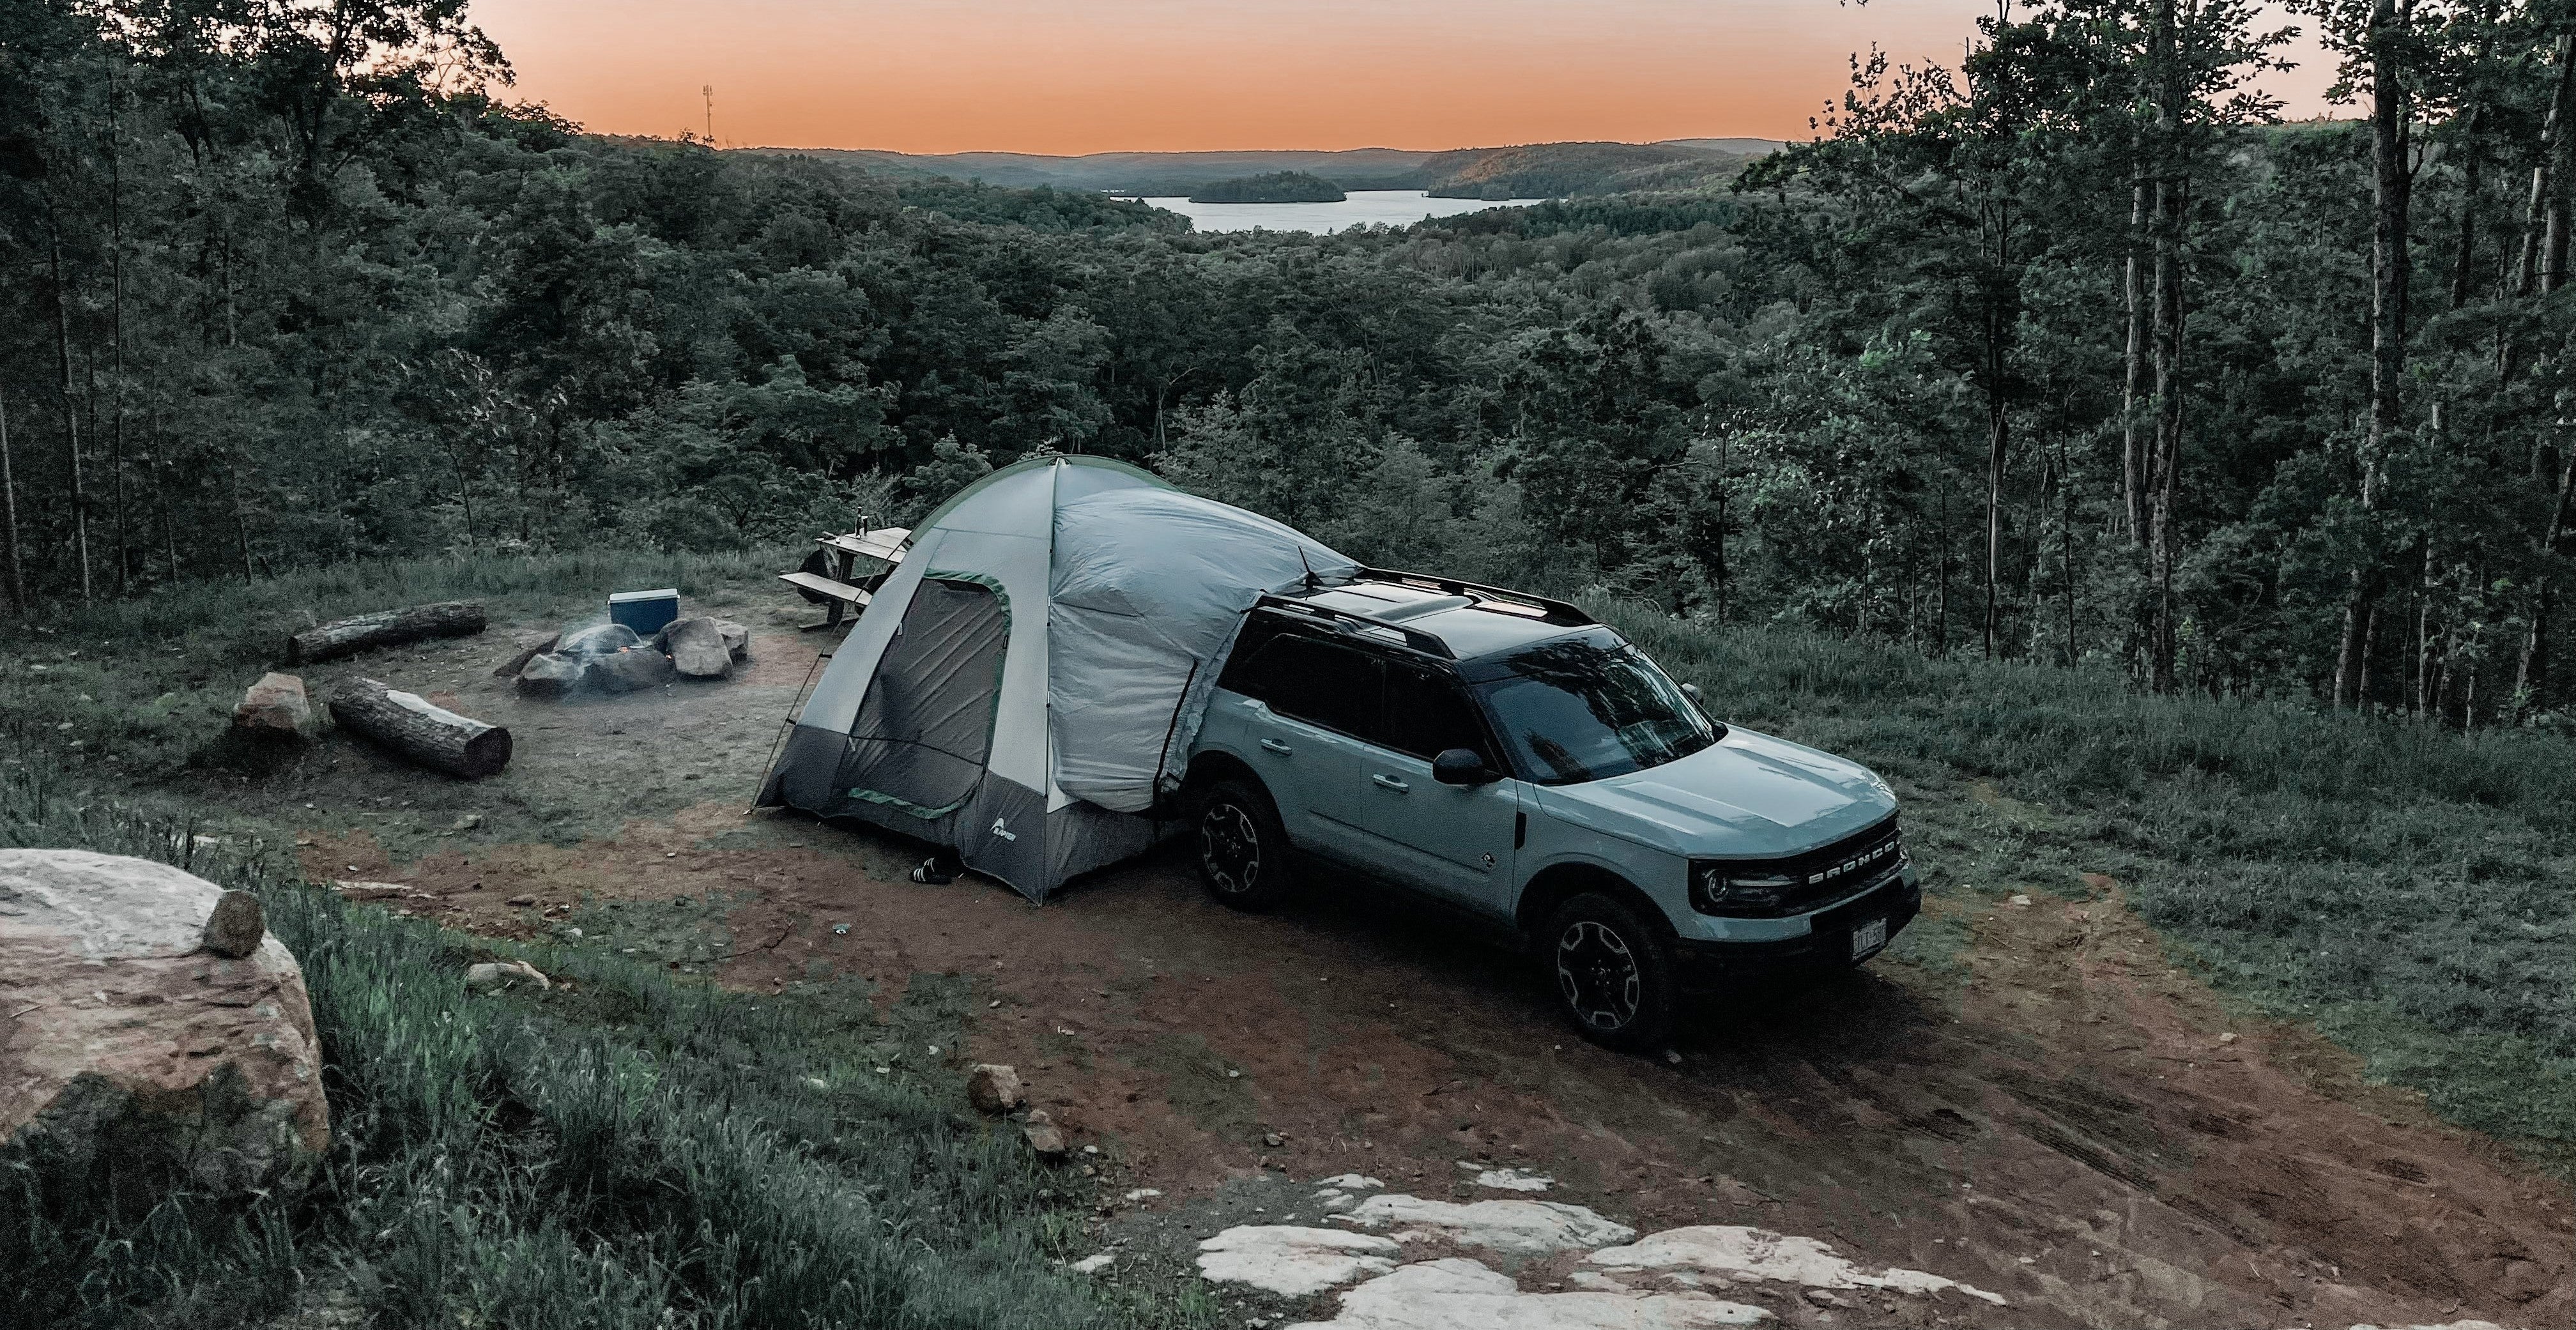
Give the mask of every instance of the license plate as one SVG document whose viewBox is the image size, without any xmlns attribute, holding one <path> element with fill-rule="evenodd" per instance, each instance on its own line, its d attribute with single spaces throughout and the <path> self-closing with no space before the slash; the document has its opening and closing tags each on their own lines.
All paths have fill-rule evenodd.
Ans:
<svg viewBox="0 0 2576 1330">
<path fill-rule="evenodd" d="M 1850 935 L 1850 958 L 1855 961 L 1863 959 L 1882 949 L 1887 942 L 1887 923 L 1884 917 L 1864 921 L 1854 926 Z"/>
</svg>

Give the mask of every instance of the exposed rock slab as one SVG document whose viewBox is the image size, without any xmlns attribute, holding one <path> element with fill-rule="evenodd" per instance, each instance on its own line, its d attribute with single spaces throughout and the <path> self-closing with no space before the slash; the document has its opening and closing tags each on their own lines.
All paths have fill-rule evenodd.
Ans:
<svg viewBox="0 0 2576 1330">
<path fill-rule="evenodd" d="M 229 1191 L 269 1185 L 305 1171 L 329 1144 L 329 1124 L 316 1039 L 300 968 L 282 943 L 264 934 L 238 958 L 203 948 L 223 889 L 172 867 L 138 859 L 67 850 L 0 850 L 0 1146 L 47 1169 L 80 1177 L 112 1158 L 120 1179 L 181 1172 L 205 1187 Z M 249 921 L 237 905 L 224 922 L 223 935 L 238 943 Z"/>
<path fill-rule="evenodd" d="M 1284 1297 L 1305 1297 L 1373 1275 L 1395 1271 L 1401 1249 L 1394 1240 L 1370 1234 L 1292 1225 L 1255 1225 L 1230 1228 L 1199 1243 L 1198 1266 L 1203 1277 L 1213 1281 L 1244 1283 Z"/>
<path fill-rule="evenodd" d="M 1461 1245 L 1521 1258 L 1630 1241 L 1637 1231 L 1606 1219 L 1586 1207 L 1560 1202 L 1521 1200 L 1489 1200 L 1462 1204 L 1397 1194 L 1371 1196 L 1335 1219 L 1370 1228 L 1395 1228 L 1430 1232 Z"/>
<path fill-rule="evenodd" d="M 561 696 L 580 685 L 586 666 L 583 660 L 554 653 L 540 653 L 521 663 L 516 673 L 515 687 L 523 694 L 542 697 Z"/>
<path fill-rule="evenodd" d="M 1999 1306 L 2006 1303 L 2002 1296 L 1936 1275 L 1897 1267 L 1870 1274 L 1817 1239 L 1740 1226 L 1693 1226 L 1657 1232 L 1629 1245 L 1597 1250 L 1586 1260 L 1607 1270 L 1714 1275 L 1732 1279 L 1794 1283 L 1809 1289 L 1871 1288 L 1920 1295 L 1952 1289 Z"/>
<path fill-rule="evenodd" d="M 1308 1322 L 1291 1330 L 1702 1330 L 1751 1325 L 1770 1318 L 1766 1310 L 1693 1292 L 1648 1294 L 1602 1291 L 1525 1293 L 1508 1277 L 1472 1260 L 1452 1258 L 1404 1266 L 1341 1294 L 1339 1312 L 1331 1322 Z"/>
</svg>

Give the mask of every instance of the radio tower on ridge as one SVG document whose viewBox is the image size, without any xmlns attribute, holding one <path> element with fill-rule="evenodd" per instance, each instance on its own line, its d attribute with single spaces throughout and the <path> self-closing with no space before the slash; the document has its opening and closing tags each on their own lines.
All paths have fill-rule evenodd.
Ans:
<svg viewBox="0 0 2576 1330">
<path fill-rule="evenodd" d="M 706 135 L 709 146 L 714 146 L 715 140 L 712 129 L 713 87 L 710 83 L 702 86 L 702 94 L 705 104 Z"/>
</svg>

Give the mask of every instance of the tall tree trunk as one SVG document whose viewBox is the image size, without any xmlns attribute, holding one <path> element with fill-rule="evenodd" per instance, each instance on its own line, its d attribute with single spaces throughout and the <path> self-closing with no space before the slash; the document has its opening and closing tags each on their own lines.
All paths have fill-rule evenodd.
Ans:
<svg viewBox="0 0 2576 1330">
<path fill-rule="evenodd" d="M 2562 147 L 2571 114 L 2576 112 L 2570 98 L 2576 98 L 2576 34 L 2562 35 L 2555 42 L 2556 73 L 2544 121 L 2540 159 L 2534 166 L 2514 278 L 2514 293 L 2518 296 L 2531 296 L 2539 279 L 2550 200 L 2561 195 L 2556 181 Z"/>
<path fill-rule="evenodd" d="M 2549 640 L 2554 602 L 2554 565 L 2576 513 L 2576 447 L 2564 447 L 2555 500 L 2537 552 L 2544 570 L 2534 579 L 2527 634 L 2517 663 L 2517 679 L 2512 707 L 2518 714 L 2548 706 Z"/>
<path fill-rule="evenodd" d="M 2152 229 L 2153 273 L 2151 346 L 2155 415 L 2149 467 L 2151 480 L 2149 549 L 2156 622 L 2150 645 L 2152 687 L 2159 692 L 2175 691 L 2179 612 L 2173 586 L 2176 557 L 2175 509 L 2178 503 L 2181 435 L 2181 360 L 2184 330 L 2182 243 L 2187 201 L 2183 140 L 2186 90 L 2178 57 L 2175 0 L 2156 0 L 2150 37 L 2156 99 L 2157 175 L 2153 185 Z"/>
<path fill-rule="evenodd" d="M 2400 390 L 2405 361 L 2410 269 L 2408 247 L 2412 180 L 2407 159 L 2406 97 L 2397 63 L 2400 20 L 2393 0 L 2377 0 L 2371 19 L 2372 79 L 2371 125 L 2374 183 L 2371 406 L 2367 434 L 2361 452 L 2360 500 L 2365 513 L 2376 512 L 2385 452 L 2400 426 Z M 2365 555 L 2363 562 L 2349 571 L 2335 685 L 2336 706 L 2360 706 L 2371 624 L 2370 606 L 2378 591 L 2377 559 Z"/>
<path fill-rule="evenodd" d="M 81 593 L 84 603 L 92 600 L 94 595 L 85 488 L 68 325 L 68 310 L 61 251 L 59 218 L 50 195 L 46 201 L 50 265 L 62 408 L 68 458 L 76 556 Z"/>
<path fill-rule="evenodd" d="M 5 517 L 6 551 L 12 609 L 23 614 L 29 609 L 23 573 L 20 532 L 12 457 L 9 444 L 5 397 L 0 399 L 0 517 Z"/>
<path fill-rule="evenodd" d="M 2147 303 L 2142 290 L 2143 274 L 2140 233 L 2145 224 L 2149 187 L 2142 174 L 2133 184 L 2132 203 L 2123 272 L 2126 324 L 2122 409 L 2123 429 L 2123 485 L 2127 520 L 2132 543 L 2143 552 L 2148 540 L 2146 460 L 2142 452 L 2139 427 L 2139 403 L 2147 358 Z"/>
</svg>

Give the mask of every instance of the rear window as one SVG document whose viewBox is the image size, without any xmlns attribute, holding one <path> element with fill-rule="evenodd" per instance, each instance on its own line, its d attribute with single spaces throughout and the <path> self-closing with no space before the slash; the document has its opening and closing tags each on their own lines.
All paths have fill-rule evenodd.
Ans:
<svg viewBox="0 0 2576 1330">
<path fill-rule="evenodd" d="M 1260 647 L 1236 669 L 1226 671 L 1223 686 L 1264 702 L 1278 714 L 1358 737 L 1373 738 L 1380 715 L 1379 667 L 1375 660 L 1351 648 L 1302 636 L 1278 636 Z"/>
</svg>

